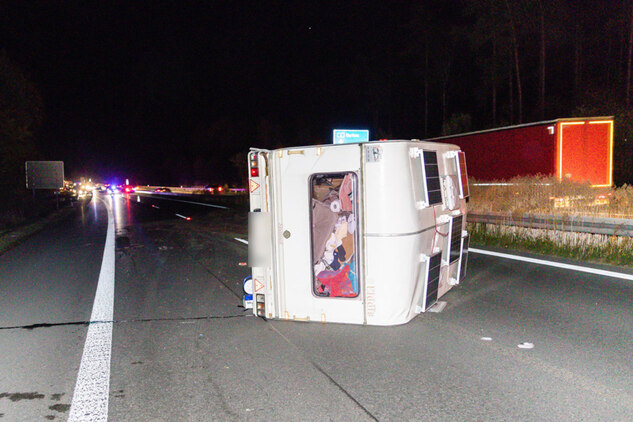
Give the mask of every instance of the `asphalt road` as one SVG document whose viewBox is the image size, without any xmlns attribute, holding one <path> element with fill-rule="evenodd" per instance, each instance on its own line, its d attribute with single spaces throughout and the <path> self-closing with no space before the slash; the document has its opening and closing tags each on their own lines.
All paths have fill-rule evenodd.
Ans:
<svg viewBox="0 0 633 422">
<path fill-rule="evenodd" d="M 112 421 L 311 420 L 523 420 L 631 420 L 633 413 L 633 282 L 473 253 L 470 257 L 468 279 L 443 298 L 448 304 L 442 313 L 425 313 L 402 327 L 377 327 L 261 320 L 241 308 L 241 280 L 248 274 L 246 246 L 233 238 L 245 236 L 245 212 L 153 198 L 147 195 L 112 198 L 99 195 L 67 220 L 51 226 L 0 256 L 0 419 L 10 421 L 67 420 L 87 334 L 102 259 L 108 221 L 105 202 L 113 209 L 115 232 L 114 312 L 110 353 L 107 417 Z M 535 345 L 530 350 L 516 347 L 525 341 Z"/>
</svg>

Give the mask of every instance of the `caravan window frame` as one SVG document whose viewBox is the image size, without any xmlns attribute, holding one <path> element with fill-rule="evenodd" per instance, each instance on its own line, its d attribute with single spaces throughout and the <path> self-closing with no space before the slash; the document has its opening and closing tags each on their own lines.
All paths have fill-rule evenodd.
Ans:
<svg viewBox="0 0 633 422">
<path fill-rule="evenodd" d="M 418 159 L 418 162 L 421 167 L 421 170 L 423 181 L 425 200 L 425 207 L 433 207 L 437 205 L 442 205 L 444 201 L 440 178 L 439 163 L 440 158 L 437 150 L 421 149 Z M 435 158 L 435 166 L 437 169 L 437 175 L 433 175 L 429 176 L 427 173 L 427 164 L 425 158 L 425 153 L 434 154 Z M 437 179 L 437 189 L 430 191 L 429 188 L 429 179 Z M 439 202 L 435 202 L 431 203 L 431 192 L 435 193 L 439 191 Z"/>
<path fill-rule="evenodd" d="M 310 281 L 312 294 L 315 298 L 326 299 L 358 299 L 361 295 L 362 288 L 359 268 L 361 261 L 359 257 L 360 247 L 359 228 L 360 230 L 359 213 L 360 192 L 359 189 L 359 176 L 357 172 L 353 171 L 337 171 L 335 172 L 320 172 L 311 174 L 308 178 L 308 196 L 310 203 L 309 227 L 310 234 L 309 238 L 311 273 Z M 315 274 L 314 238 L 313 221 L 313 209 L 312 202 L 314 198 L 313 193 L 314 181 L 318 178 L 323 177 L 344 179 L 347 174 L 352 174 L 352 209 L 351 213 L 355 216 L 356 228 L 353 234 L 347 234 L 353 236 L 353 242 L 354 248 L 353 257 L 350 263 L 354 264 L 355 275 L 357 282 L 357 289 L 352 291 L 356 294 L 352 296 L 342 296 L 344 295 L 333 296 L 321 294 L 317 291 L 317 274 Z"/>
<path fill-rule="evenodd" d="M 455 157 L 456 164 L 456 168 L 460 186 L 460 199 L 467 199 L 470 195 L 468 180 L 467 166 L 465 153 L 462 151 L 458 151 Z"/>
</svg>

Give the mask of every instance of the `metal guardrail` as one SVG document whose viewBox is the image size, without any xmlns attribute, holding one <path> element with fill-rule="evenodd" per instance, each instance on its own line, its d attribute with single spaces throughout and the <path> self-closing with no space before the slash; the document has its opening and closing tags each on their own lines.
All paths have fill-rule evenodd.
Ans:
<svg viewBox="0 0 633 422">
<path fill-rule="evenodd" d="M 484 214 L 469 212 L 467 219 L 469 222 L 523 227 L 529 228 L 553 230 L 620 236 L 633 237 L 633 219 L 606 218 L 602 217 L 568 216 L 547 215 L 539 214 L 524 214 L 521 216 L 514 216 L 510 214 L 498 213 L 490 213 Z"/>
</svg>

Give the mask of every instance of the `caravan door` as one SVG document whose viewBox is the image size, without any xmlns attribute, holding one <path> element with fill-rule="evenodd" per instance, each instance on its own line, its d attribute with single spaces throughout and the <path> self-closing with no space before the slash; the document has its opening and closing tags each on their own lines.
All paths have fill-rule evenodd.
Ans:
<svg viewBox="0 0 633 422">
<path fill-rule="evenodd" d="M 362 263 L 359 239 L 360 185 L 360 145 L 351 144 L 276 150 L 274 154 L 275 174 L 275 212 L 276 236 L 279 253 L 276 265 L 278 272 L 277 298 L 279 317 L 288 319 L 361 324 L 365 322 L 363 298 L 363 281 L 360 276 Z"/>
</svg>

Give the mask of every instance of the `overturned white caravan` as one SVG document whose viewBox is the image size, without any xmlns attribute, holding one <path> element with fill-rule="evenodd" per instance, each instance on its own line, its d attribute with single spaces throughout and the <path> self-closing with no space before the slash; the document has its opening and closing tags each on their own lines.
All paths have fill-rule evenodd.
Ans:
<svg viewBox="0 0 633 422">
<path fill-rule="evenodd" d="M 466 199 L 469 195 L 464 154 L 454 145 L 408 140 L 395 140 L 352 144 L 311 146 L 266 150 L 252 148 L 249 154 L 250 211 L 249 216 L 249 265 L 252 269 L 253 312 L 260 317 L 279 319 L 376 325 L 393 325 L 405 323 L 430 307 L 465 276 L 469 236 L 466 230 Z"/>
</svg>

